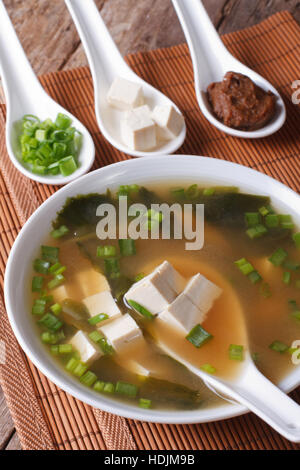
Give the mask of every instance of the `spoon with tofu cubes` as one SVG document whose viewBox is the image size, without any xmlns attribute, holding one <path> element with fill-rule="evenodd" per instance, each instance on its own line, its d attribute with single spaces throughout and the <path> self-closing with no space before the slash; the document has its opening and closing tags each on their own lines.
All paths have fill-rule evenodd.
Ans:
<svg viewBox="0 0 300 470">
<path fill-rule="evenodd" d="M 117 149 L 134 157 L 151 156 L 174 153 L 184 142 L 186 134 L 186 127 L 183 115 L 179 109 L 169 98 L 135 74 L 124 60 L 108 31 L 93 0 L 64 0 L 74 21 L 84 47 L 90 67 L 94 84 L 95 100 L 95 112 L 99 128 L 106 139 Z"/>
</svg>

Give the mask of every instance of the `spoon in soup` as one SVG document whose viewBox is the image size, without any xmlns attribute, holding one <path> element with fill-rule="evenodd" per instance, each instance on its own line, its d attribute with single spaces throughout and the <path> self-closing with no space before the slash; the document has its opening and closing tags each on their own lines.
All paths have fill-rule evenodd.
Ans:
<svg viewBox="0 0 300 470">
<path fill-rule="evenodd" d="M 269 82 L 256 72 L 246 66 L 229 53 L 214 27 L 201 1 L 199 0 L 172 0 L 176 12 L 184 32 L 189 48 L 192 60 L 194 72 L 195 89 L 199 107 L 206 118 L 209 122 L 220 130 L 230 135 L 242 138 L 260 138 L 265 137 L 274 133 L 280 129 L 284 123 L 286 118 L 286 112 L 285 105 L 279 93 Z M 230 71 L 236 72 L 247 76 L 258 86 L 266 92 L 270 91 L 276 96 L 276 111 L 274 117 L 266 124 L 263 127 L 256 130 L 242 130 L 231 128 L 224 124 L 216 118 L 213 112 L 207 96 L 207 86 L 214 82 L 221 82 L 225 74 Z"/>
<path fill-rule="evenodd" d="M 262 374 L 258 370 L 252 360 L 250 353 L 246 350 L 244 354 L 244 359 L 237 374 L 233 378 L 227 379 L 222 378 L 207 373 L 198 367 L 194 365 L 186 358 L 173 348 L 168 341 L 163 341 L 161 337 L 157 340 L 157 345 L 168 355 L 183 365 L 193 373 L 204 381 L 212 390 L 215 389 L 222 395 L 228 396 L 245 406 L 257 415 L 286 438 L 294 442 L 300 442 L 300 406 L 290 398 Z"/>
<path fill-rule="evenodd" d="M 6 102 L 7 117 L 6 122 L 6 142 L 8 154 L 15 167 L 26 176 L 41 183 L 57 185 L 63 185 L 88 172 L 94 162 L 95 154 L 95 147 L 91 136 L 83 124 L 68 111 L 53 100 L 44 90 L 33 71 L 15 32 L 2 0 L 0 0 L 0 70 Z M 78 159 L 79 167 L 70 176 L 34 174 L 21 159 L 19 139 L 20 135 L 20 124 L 23 116 L 29 114 L 34 115 L 43 120 L 51 118 L 54 122 L 58 113 L 66 115 L 72 120 L 72 124 L 82 135 L 82 144 Z"/>
<path fill-rule="evenodd" d="M 94 85 L 95 101 L 95 112 L 99 128 L 106 139 L 117 149 L 134 157 L 155 156 L 174 153 L 184 142 L 186 134 L 186 127 L 184 123 L 178 136 L 171 140 L 162 143 L 155 149 L 141 152 L 127 147 L 122 141 L 120 130 L 120 122 L 124 113 L 110 106 L 106 98 L 111 85 L 115 78 L 120 77 L 140 85 L 142 85 L 145 101 L 152 110 L 157 105 L 172 105 L 178 113 L 182 114 L 176 105 L 166 96 L 135 74 L 127 64 L 120 53 L 109 32 L 93 0 L 64 0 L 67 6 L 73 19 L 84 47 L 91 71 Z"/>
</svg>

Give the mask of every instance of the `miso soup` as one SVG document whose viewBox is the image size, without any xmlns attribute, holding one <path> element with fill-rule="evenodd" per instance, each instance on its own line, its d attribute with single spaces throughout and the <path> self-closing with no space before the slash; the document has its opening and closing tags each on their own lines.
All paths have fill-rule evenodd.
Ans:
<svg viewBox="0 0 300 470">
<path fill-rule="evenodd" d="M 300 335 L 300 236 L 290 215 L 278 213 L 268 197 L 241 193 L 236 187 L 204 187 L 200 185 L 161 182 L 143 187 L 135 185 L 120 187 L 117 193 L 82 195 L 67 200 L 53 224 L 53 231 L 38 250 L 33 261 L 31 309 L 37 332 L 49 353 L 75 379 L 99 393 L 143 407 L 157 409 L 191 409 L 221 405 L 224 401 L 207 388 L 202 381 L 179 363 L 164 353 L 163 344 L 186 360 L 208 373 L 227 378 L 239 373 L 246 355 L 250 353 L 258 368 L 274 382 L 278 382 L 293 368 L 291 343 Z M 170 221 L 170 239 L 162 239 L 163 212 L 151 210 L 152 204 L 175 204 L 183 209 L 185 204 L 192 205 L 191 222 L 194 228 L 196 204 L 204 204 L 204 246 L 197 250 L 186 250 L 187 239 L 176 237 L 175 224 L 176 213 L 172 213 Z M 119 222 L 119 203 L 127 196 L 127 204 L 143 204 L 148 210 L 143 216 L 148 238 L 135 240 L 125 237 Z M 110 204 L 116 210 L 116 238 L 98 239 L 98 223 L 105 218 L 96 211 L 101 204 Z M 126 214 L 121 223 L 128 225 L 136 217 Z M 159 235 L 156 240 L 151 238 L 151 230 L 156 225 Z"/>
</svg>

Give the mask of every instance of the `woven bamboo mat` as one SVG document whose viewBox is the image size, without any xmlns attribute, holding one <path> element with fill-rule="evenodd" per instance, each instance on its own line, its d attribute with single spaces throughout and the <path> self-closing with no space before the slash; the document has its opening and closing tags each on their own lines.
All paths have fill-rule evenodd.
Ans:
<svg viewBox="0 0 300 470">
<path fill-rule="evenodd" d="M 5 311 L 0 298 L 0 340 L 4 341 L 6 348 L 6 363 L 0 367 L 1 383 L 24 449 L 157 449 L 161 450 L 242 449 L 299 449 L 300 447 L 285 440 L 252 414 L 220 422 L 194 425 L 162 425 L 128 420 L 93 409 L 61 391 L 35 368 L 20 349 L 9 326 Z M 236 57 L 271 81 L 283 97 L 287 107 L 287 121 L 283 129 L 274 136 L 261 140 L 239 140 L 223 134 L 208 124 L 198 109 L 194 92 L 192 67 L 187 45 L 182 45 L 167 49 L 141 53 L 128 57 L 128 61 L 133 70 L 162 91 L 178 104 L 185 114 L 188 130 L 186 142 L 180 151 L 185 154 L 207 155 L 240 163 L 270 175 L 299 192 L 300 186 L 300 107 L 291 103 L 292 82 L 300 78 L 299 56 L 300 48 L 300 28 L 287 11 L 274 15 L 262 23 L 249 29 L 224 36 L 224 43 Z M 2 288 L 6 261 L 13 242 L 21 227 L 33 211 L 58 188 L 38 184 L 26 179 L 13 168 L 6 153 L 4 136 L 5 110 L 4 105 L 0 109 L 0 231 L 1 235 L 0 270 Z M 88 127 L 95 141 L 97 156 L 94 169 L 128 158 L 110 146 L 99 132 L 94 115 L 92 82 L 88 67 L 41 76 L 41 82 L 51 96 L 74 114 Z M 292 392 L 292 397 L 300 403 L 300 390 Z"/>
</svg>

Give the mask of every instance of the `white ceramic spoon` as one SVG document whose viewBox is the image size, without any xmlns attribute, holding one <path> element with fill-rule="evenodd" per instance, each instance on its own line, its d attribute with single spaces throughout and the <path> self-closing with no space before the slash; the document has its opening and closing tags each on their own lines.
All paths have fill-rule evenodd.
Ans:
<svg viewBox="0 0 300 470">
<path fill-rule="evenodd" d="M 146 103 L 152 108 L 156 105 L 171 104 L 175 106 L 176 110 L 180 112 L 178 108 L 170 99 L 136 75 L 126 63 L 115 44 L 93 0 L 64 0 L 74 21 L 86 53 L 91 71 L 94 84 L 95 102 L 95 112 L 99 128 L 106 139 L 115 147 L 119 150 L 135 157 L 151 156 L 155 156 L 174 153 L 183 143 L 186 135 L 186 126 L 184 125 L 180 134 L 174 139 L 162 144 L 154 150 L 142 152 L 129 149 L 122 141 L 120 133 L 120 123 L 123 113 L 109 106 L 106 99 L 107 93 L 114 79 L 119 76 L 142 85 Z"/>
<path fill-rule="evenodd" d="M 40 84 L 31 67 L 15 32 L 2 0 L 0 0 L 0 74 L 2 79 L 4 91 L 6 99 L 7 115 L 6 124 L 6 140 L 7 150 L 10 158 L 15 167 L 26 176 L 42 183 L 57 185 L 65 184 L 89 171 L 94 161 L 95 155 L 95 149 L 93 141 L 89 133 L 79 120 L 52 99 L 44 90 Z M 82 145 L 79 157 L 79 168 L 72 174 L 66 177 L 59 175 L 36 175 L 29 170 L 18 157 L 19 149 L 19 144 L 18 140 L 20 128 L 19 122 L 25 114 L 34 114 L 42 120 L 49 118 L 55 120 L 58 113 L 63 113 L 69 116 L 72 120 L 72 125 L 83 134 Z"/>
<path fill-rule="evenodd" d="M 265 137 L 272 134 L 281 128 L 285 121 L 286 117 L 286 112 L 284 103 L 281 97 L 275 88 L 265 79 L 257 73 L 243 64 L 230 54 L 224 45 L 213 25 L 201 1 L 199 0 L 172 0 L 175 9 L 184 32 L 189 48 L 193 64 L 196 95 L 200 109 L 209 122 L 222 131 L 233 136 L 245 138 L 258 138 Z M 244 131 L 231 128 L 225 125 L 214 116 L 207 98 L 206 91 L 209 84 L 213 82 L 220 82 L 227 71 L 233 71 L 246 75 L 256 84 L 266 91 L 271 91 L 277 98 L 277 107 L 275 117 L 261 129 L 250 131 Z"/>
<path fill-rule="evenodd" d="M 157 344 L 164 352 L 185 366 L 196 375 L 200 377 L 203 381 L 222 394 L 230 397 L 242 404 L 261 418 L 278 432 L 291 441 L 296 442 L 300 442 L 300 406 L 277 387 L 258 371 L 251 358 L 250 354 L 246 352 L 241 371 L 233 378 L 229 380 L 225 380 L 209 374 L 194 366 L 167 345 L 160 340 Z"/>
</svg>

